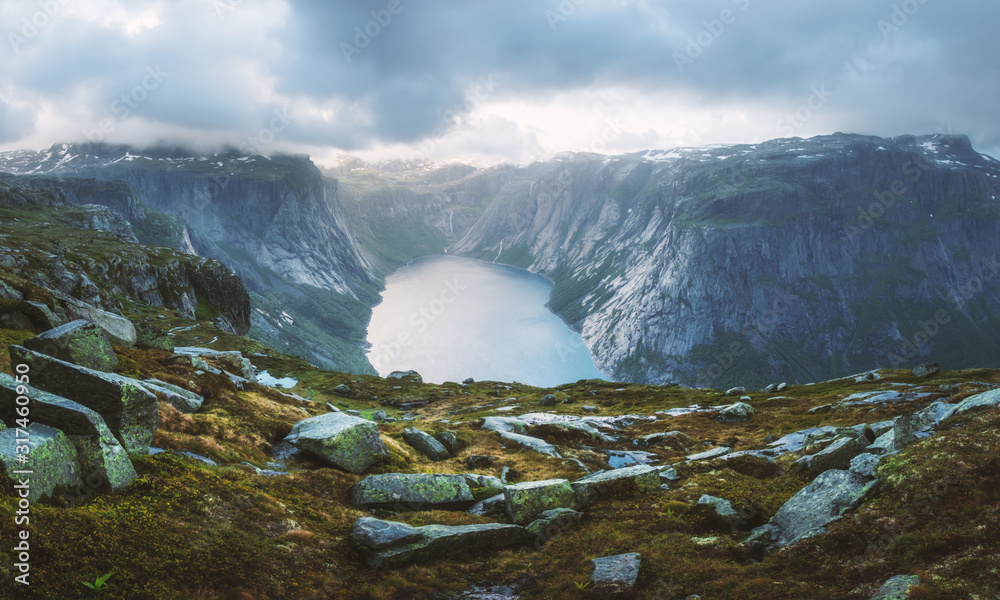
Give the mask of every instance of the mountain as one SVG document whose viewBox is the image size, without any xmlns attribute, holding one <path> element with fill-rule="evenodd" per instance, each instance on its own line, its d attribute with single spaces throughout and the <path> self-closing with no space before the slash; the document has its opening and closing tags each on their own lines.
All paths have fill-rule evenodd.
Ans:
<svg viewBox="0 0 1000 600">
<path fill-rule="evenodd" d="M 412 258 L 445 251 L 524 267 L 554 279 L 551 308 L 582 333 L 600 369 L 616 380 L 717 386 L 816 381 L 880 366 L 907 366 L 933 360 L 957 368 L 1000 363 L 1000 276 L 996 247 L 1000 247 L 1000 162 L 976 152 L 965 136 L 905 136 L 889 139 L 836 133 L 811 139 L 781 139 L 759 144 L 651 151 L 611 157 L 593 154 L 568 154 L 524 167 L 415 164 L 369 165 L 355 159 L 323 174 L 304 156 L 249 157 L 226 151 L 209 157 L 174 149 L 55 146 L 45 151 L 1 154 L 0 169 L 25 174 L 122 181 L 144 205 L 180 218 L 179 248 L 190 237 L 190 251 L 223 261 L 248 282 L 254 307 L 253 336 L 330 368 L 371 373 L 363 354 L 365 326 L 385 276 Z"/>
</svg>

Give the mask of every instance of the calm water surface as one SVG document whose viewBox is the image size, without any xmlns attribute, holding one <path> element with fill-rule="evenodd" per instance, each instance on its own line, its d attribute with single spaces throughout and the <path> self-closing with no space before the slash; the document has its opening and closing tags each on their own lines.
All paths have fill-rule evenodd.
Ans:
<svg viewBox="0 0 1000 600">
<path fill-rule="evenodd" d="M 428 382 L 461 381 L 469 376 L 479 380 L 512 381 L 548 387 L 583 379 L 606 378 L 596 367 L 581 337 L 546 307 L 552 283 L 545 278 L 521 269 L 453 256 L 434 256 L 416 260 L 388 277 L 382 303 L 375 307 L 368 330 L 369 360 L 382 376 L 396 370 L 416 369 Z"/>
</svg>

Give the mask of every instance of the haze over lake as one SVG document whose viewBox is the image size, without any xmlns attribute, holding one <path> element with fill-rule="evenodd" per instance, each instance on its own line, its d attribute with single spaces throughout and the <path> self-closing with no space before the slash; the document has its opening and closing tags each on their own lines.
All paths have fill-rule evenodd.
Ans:
<svg viewBox="0 0 1000 600">
<path fill-rule="evenodd" d="M 416 260 L 388 277 L 382 303 L 374 308 L 368 330 L 369 360 L 383 377 L 394 370 L 416 370 L 429 382 L 462 381 L 469 376 L 479 380 L 514 381 L 546 387 L 592 378 L 606 378 L 596 367 L 581 337 L 546 307 L 552 283 L 547 279 L 522 269 L 452 256 L 434 256 Z"/>
</svg>

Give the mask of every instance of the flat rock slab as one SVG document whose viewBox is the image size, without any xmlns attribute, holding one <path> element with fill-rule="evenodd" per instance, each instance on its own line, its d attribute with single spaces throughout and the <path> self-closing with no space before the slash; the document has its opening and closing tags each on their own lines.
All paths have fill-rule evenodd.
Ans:
<svg viewBox="0 0 1000 600">
<path fill-rule="evenodd" d="M 848 435 L 835 440 L 820 452 L 802 457 L 794 463 L 794 467 L 817 474 L 832 469 L 847 469 L 854 457 L 862 453 L 869 444 L 867 439 Z"/>
<path fill-rule="evenodd" d="M 129 454 L 146 454 L 158 423 L 158 409 L 156 396 L 146 389 L 140 381 L 115 374 L 98 371 L 76 365 L 18 346 L 9 346 L 12 365 L 22 363 L 30 365 L 31 384 L 41 389 L 74 401 L 96 411 L 104 420 L 108 427 Z"/>
<path fill-rule="evenodd" d="M 1000 389 L 993 389 L 967 398 L 957 405 L 953 414 L 961 414 L 977 408 L 987 408 L 1000 406 Z"/>
<path fill-rule="evenodd" d="M 373 569 L 403 566 L 416 562 L 447 558 L 456 555 L 463 556 L 501 550 L 512 546 L 529 543 L 533 537 L 521 526 L 507 524 L 485 524 L 460 526 L 428 525 L 417 529 L 423 537 L 415 542 L 390 547 L 383 550 L 368 553 L 367 562 Z"/>
<path fill-rule="evenodd" d="M 542 454 L 557 458 L 562 458 L 556 449 L 554 445 L 549 443 L 542 439 L 510 432 L 501 432 L 499 435 L 505 440 Z"/>
<path fill-rule="evenodd" d="M 241 352 L 237 351 L 220 351 L 208 348 L 192 347 L 174 347 L 174 355 L 186 356 L 194 358 L 213 358 L 225 363 L 235 370 L 246 379 L 251 380 L 256 380 L 254 369 L 249 359 L 244 358 Z"/>
<path fill-rule="evenodd" d="M 686 456 L 688 461 L 692 461 L 707 460 L 720 457 L 731 452 L 731 448 L 727 447 L 719 447 L 704 452 Z"/>
<path fill-rule="evenodd" d="M 513 522 L 521 525 L 525 525 L 536 519 L 539 515 L 548 510 L 560 508 L 576 508 L 578 501 L 574 489 L 566 479 L 554 479 L 550 480 L 527 482 L 506 486 L 504 490 L 507 512 Z"/>
<path fill-rule="evenodd" d="M 390 457 L 390 453 L 381 438 L 375 423 L 339 411 L 302 420 L 296 423 L 285 440 L 299 448 L 339 468 L 355 473 L 362 473 L 371 466 Z"/>
<path fill-rule="evenodd" d="M 85 367 L 101 371 L 112 371 L 119 361 L 104 331 L 94 323 L 83 320 L 76 320 L 42 333 L 24 342 L 25 347 L 62 360 Z"/>
<path fill-rule="evenodd" d="M 12 422 L 18 417 L 16 399 L 20 396 L 29 397 L 32 419 L 61 431 L 66 434 L 76 449 L 81 478 L 88 487 L 95 489 L 109 487 L 114 490 L 122 489 L 135 479 L 137 475 L 127 453 L 114 436 L 100 415 L 94 411 L 76 402 L 27 386 L 19 385 L 13 377 L 0 373 L 0 419 Z"/>
<path fill-rule="evenodd" d="M 44 499 L 54 499 L 63 494 L 71 494 L 81 487 L 82 482 L 77 459 L 77 451 L 68 437 L 62 431 L 37 423 L 32 423 L 22 433 L 27 433 L 27 441 L 24 436 L 18 437 L 18 429 L 10 428 L 0 431 L 0 484 L 8 493 L 20 496 L 21 489 L 27 489 L 27 499 L 32 502 Z M 30 448 L 24 463 L 18 457 L 26 455 L 17 451 L 17 446 L 26 444 Z M 31 471 L 27 475 L 16 471 Z"/>
<path fill-rule="evenodd" d="M 435 474 L 413 474 L 391 473 L 370 476 L 363 479 L 351 488 L 350 497 L 352 505 L 361 508 L 383 508 L 397 510 L 463 510 L 472 506 L 476 500 L 471 488 L 469 480 L 463 475 Z"/>
<path fill-rule="evenodd" d="M 595 585 L 591 593 L 603 598 L 625 597 L 630 593 L 638 577 L 641 564 L 640 553 L 628 553 L 619 555 L 597 558 L 592 560 L 594 571 L 591 577 L 591 582 Z"/>
</svg>

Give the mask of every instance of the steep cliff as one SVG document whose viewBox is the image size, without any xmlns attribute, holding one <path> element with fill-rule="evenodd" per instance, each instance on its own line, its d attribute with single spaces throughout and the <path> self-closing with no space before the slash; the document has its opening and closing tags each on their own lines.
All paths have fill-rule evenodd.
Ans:
<svg viewBox="0 0 1000 600">
<path fill-rule="evenodd" d="M 931 358 L 958 367 L 1000 362 L 1000 264 L 996 253 L 1000 243 L 1000 162 L 975 152 L 965 136 L 906 136 L 890 140 L 839 134 L 820 138 L 777 140 L 759 145 L 652 152 L 616 157 L 571 155 L 558 162 L 525 193 L 496 202 L 453 251 L 516 263 L 555 279 L 551 307 L 581 330 L 600 368 L 619 379 L 654 382 L 676 380 L 691 384 L 761 384 L 778 379 L 811 381 L 884 365 L 904 365 Z"/>
</svg>

